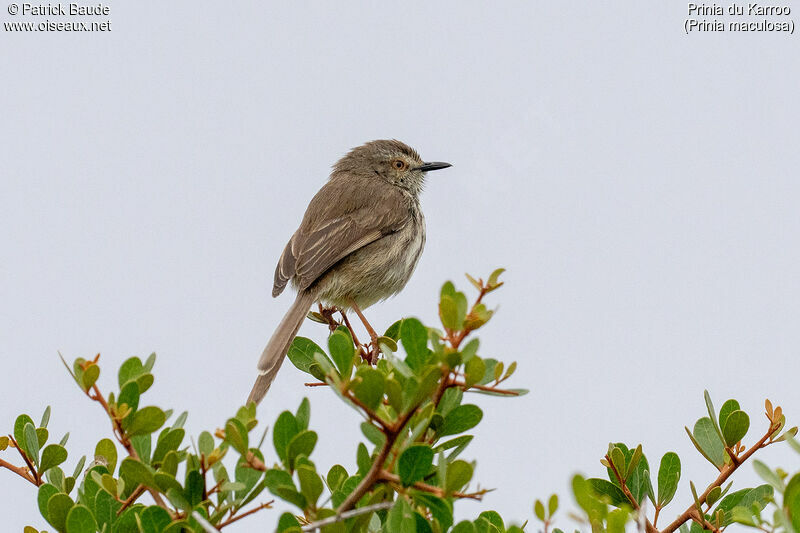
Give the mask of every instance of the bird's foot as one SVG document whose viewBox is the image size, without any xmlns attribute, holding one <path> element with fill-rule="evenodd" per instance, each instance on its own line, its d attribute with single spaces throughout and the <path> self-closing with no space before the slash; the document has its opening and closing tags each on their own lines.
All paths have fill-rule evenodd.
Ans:
<svg viewBox="0 0 800 533">
<path fill-rule="evenodd" d="M 332 317 L 338 310 L 337 306 L 326 308 L 320 302 L 319 307 L 319 313 L 323 318 L 326 322 L 329 328 L 330 332 L 335 331 L 342 323 L 337 321 Z"/>
</svg>

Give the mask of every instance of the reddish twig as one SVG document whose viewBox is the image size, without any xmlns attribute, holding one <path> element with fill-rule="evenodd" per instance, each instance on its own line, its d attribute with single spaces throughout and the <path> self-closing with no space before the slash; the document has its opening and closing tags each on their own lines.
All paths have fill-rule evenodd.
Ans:
<svg viewBox="0 0 800 533">
<path fill-rule="evenodd" d="M 739 464 L 731 463 L 723 467 L 719 475 L 706 489 L 698 498 L 699 505 L 703 505 L 710 492 L 715 488 L 720 486 L 732 475 L 735 470 L 758 450 L 772 443 L 771 436 L 776 430 L 777 423 L 771 421 L 770 427 L 765 435 L 755 444 L 743 454 L 737 457 Z M 683 524 L 692 518 L 696 508 L 694 503 L 676 519 L 661 531 L 661 533 L 673 533 Z"/>
<path fill-rule="evenodd" d="M 124 510 L 134 503 L 146 490 L 145 486 L 140 484 L 136 488 L 126 500 L 122 502 L 122 505 L 116 514 L 120 516 Z"/>
<path fill-rule="evenodd" d="M 239 520 L 255 513 L 263 509 L 271 508 L 271 507 L 275 500 L 271 500 L 268 502 L 263 503 L 258 506 L 239 515 L 232 516 L 227 520 L 218 524 L 216 529 L 221 529 Z"/>
</svg>

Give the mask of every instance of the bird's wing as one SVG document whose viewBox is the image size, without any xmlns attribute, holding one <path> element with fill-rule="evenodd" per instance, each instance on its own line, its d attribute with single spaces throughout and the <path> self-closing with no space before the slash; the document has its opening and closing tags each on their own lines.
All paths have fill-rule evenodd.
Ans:
<svg viewBox="0 0 800 533">
<path fill-rule="evenodd" d="M 407 201 L 399 190 L 373 178 L 345 184 L 340 181 L 329 181 L 311 201 L 301 224 L 286 246 L 276 267 L 273 296 L 280 294 L 289 280 L 295 276 L 299 290 L 306 289 L 332 266 L 351 253 L 403 227 L 411 219 Z"/>
</svg>

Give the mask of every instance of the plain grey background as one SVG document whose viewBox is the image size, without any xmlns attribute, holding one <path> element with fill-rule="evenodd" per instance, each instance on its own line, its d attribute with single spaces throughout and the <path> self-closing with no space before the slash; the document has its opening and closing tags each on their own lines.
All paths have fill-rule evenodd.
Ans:
<svg viewBox="0 0 800 533">
<path fill-rule="evenodd" d="M 257 358 L 291 297 L 270 298 L 274 264 L 313 194 L 323 184 L 332 163 L 351 147 L 376 138 L 397 138 L 415 146 L 426 159 L 451 161 L 454 168 L 431 174 L 422 200 L 428 223 L 428 244 L 415 275 L 402 295 L 367 310 L 371 322 L 382 329 L 401 316 L 414 315 L 435 324 L 438 289 L 447 278 L 470 291 L 462 273 L 485 275 L 499 265 L 507 268 L 505 288 L 487 298 L 497 317 L 481 334 L 483 355 L 520 362 L 512 384 L 532 391 L 516 401 L 474 396 L 486 415 L 465 458 L 478 460 L 475 481 L 495 489 L 482 504 L 458 503 L 457 517 L 474 517 L 482 509 L 497 509 L 510 520 L 533 519 L 532 501 L 558 491 L 565 509 L 575 508 L 567 488 L 571 474 L 602 475 L 599 461 L 609 441 L 641 442 L 653 465 L 670 449 L 685 459 L 677 502 L 663 512 L 663 524 L 689 505 L 688 478 L 703 486 L 716 475 L 694 450 L 682 429 L 704 415 L 703 388 L 708 388 L 718 405 L 733 396 L 751 413 L 755 437 L 765 428 L 763 398 L 782 404 L 791 424 L 800 418 L 800 331 L 798 133 L 799 37 L 785 34 L 683 33 L 687 2 L 255 2 L 112 2 L 109 33 L 9 33 L 0 34 L 0 228 L 0 421 L 7 433 L 20 411 L 37 418 L 52 403 L 51 432 L 70 432 L 68 469 L 93 446 L 108 422 L 72 383 L 57 358 L 102 355 L 101 387 L 108 391 L 123 358 L 157 351 L 156 380 L 148 402 L 190 412 L 189 433 L 222 426 L 250 391 Z M 313 427 L 321 436 L 313 458 L 324 471 L 337 460 L 353 468 L 360 418 L 324 390 L 303 388 L 304 376 L 287 363 L 259 412 L 263 424 L 310 397 Z M 34 489 L 10 472 L 1 472 L 0 511 L 6 532 L 46 526 L 36 507 Z M 230 531 L 268 531 L 275 525 L 280 511 L 265 511 Z M 776 445 L 759 456 L 771 465 L 797 469 L 799 457 Z M 308 322 L 301 333 L 324 343 L 325 329 Z M 739 486 L 757 480 L 749 464 L 734 478 Z M 8 16 L 4 3 L 1 21 L 40 19 Z"/>
</svg>

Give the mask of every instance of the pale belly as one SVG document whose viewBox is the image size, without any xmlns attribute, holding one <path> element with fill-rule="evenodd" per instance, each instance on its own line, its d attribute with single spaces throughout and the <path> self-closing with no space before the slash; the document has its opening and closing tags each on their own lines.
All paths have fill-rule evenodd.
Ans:
<svg viewBox="0 0 800 533">
<path fill-rule="evenodd" d="M 362 309 L 397 293 L 404 288 L 414 271 L 421 255 L 425 242 L 425 232 L 424 219 L 420 216 L 399 231 L 384 237 L 351 254 L 336 264 L 314 284 L 318 299 L 325 304 L 346 308 L 351 307 L 351 298 Z"/>
</svg>

